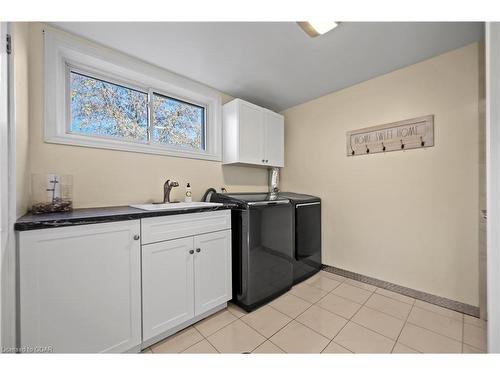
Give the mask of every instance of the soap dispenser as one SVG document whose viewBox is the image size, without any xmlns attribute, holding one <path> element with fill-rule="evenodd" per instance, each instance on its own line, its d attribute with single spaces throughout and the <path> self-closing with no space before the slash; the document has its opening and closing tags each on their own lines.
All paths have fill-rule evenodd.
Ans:
<svg viewBox="0 0 500 375">
<path fill-rule="evenodd" d="M 186 187 L 185 198 L 185 202 L 187 203 L 191 203 L 192 201 L 192 195 L 190 183 L 188 182 Z"/>
</svg>

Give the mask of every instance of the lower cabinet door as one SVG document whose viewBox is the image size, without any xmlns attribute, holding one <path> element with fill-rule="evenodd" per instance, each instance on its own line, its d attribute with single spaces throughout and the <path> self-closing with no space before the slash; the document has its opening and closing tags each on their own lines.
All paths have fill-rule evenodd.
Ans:
<svg viewBox="0 0 500 375">
<path fill-rule="evenodd" d="M 194 317 L 194 287 L 193 282 L 194 278 L 193 271 L 193 237 L 188 237 L 142 246 L 142 253 L 143 327 L 143 341 L 148 340 Z"/>
<path fill-rule="evenodd" d="M 29 350 L 68 353 L 122 352 L 138 349 L 141 342 L 141 300 L 139 220 L 27 231 L 19 233 L 19 253 L 20 345 Z"/>
<path fill-rule="evenodd" d="M 201 314 L 231 299 L 232 294 L 231 277 L 231 229 L 222 231 L 199 235 L 194 237 L 195 257 L 194 255 L 195 304 L 195 315 Z"/>
</svg>

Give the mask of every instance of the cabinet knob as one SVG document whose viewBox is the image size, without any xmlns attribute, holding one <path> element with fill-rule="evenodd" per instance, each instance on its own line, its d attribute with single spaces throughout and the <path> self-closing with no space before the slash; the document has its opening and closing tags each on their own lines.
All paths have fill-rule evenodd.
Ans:
<svg viewBox="0 0 500 375">
<path fill-rule="evenodd" d="M 189 250 L 189 254 L 194 254 L 194 250 Z"/>
<path fill-rule="evenodd" d="M 198 247 L 196 250 L 197 253 L 200 253 L 201 251 L 200 247 L 199 249 Z"/>
<path fill-rule="evenodd" d="M 266 158 L 265 162 L 268 163 L 268 160 Z"/>
<path fill-rule="evenodd" d="M 136 233 L 133 237 L 133 239 L 137 241 L 138 240 L 140 239 L 140 236 L 137 234 Z"/>
<path fill-rule="evenodd" d="M 265 161 L 265 159 L 262 159 L 263 164 Z"/>
</svg>

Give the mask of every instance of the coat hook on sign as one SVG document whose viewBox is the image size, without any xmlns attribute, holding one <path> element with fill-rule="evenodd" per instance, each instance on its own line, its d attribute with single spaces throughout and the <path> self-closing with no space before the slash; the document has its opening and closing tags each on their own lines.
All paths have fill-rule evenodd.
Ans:
<svg viewBox="0 0 500 375">
<path fill-rule="evenodd" d="M 386 147 L 382 141 L 382 151 L 386 152 L 384 151 L 386 151 Z"/>
<path fill-rule="evenodd" d="M 370 151 L 370 150 L 367 145 L 365 145 L 366 149 L 366 150 L 367 155 Z"/>
<path fill-rule="evenodd" d="M 425 145 L 425 140 L 424 142 L 422 136 L 420 136 L 421 146 L 422 147 L 426 146 Z"/>
<path fill-rule="evenodd" d="M 351 155 L 355 155 L 355 152 L 353 148 L 352 149 L 352 145 L 350 145 L 351 151 Z"/>
<path fill-rule="evenodd" d="M 402 139 L 400 140 L 401 144 L 401 149 L 404 149 L 405 148 L 405 144 L 404 144 Z"/>
</svg>

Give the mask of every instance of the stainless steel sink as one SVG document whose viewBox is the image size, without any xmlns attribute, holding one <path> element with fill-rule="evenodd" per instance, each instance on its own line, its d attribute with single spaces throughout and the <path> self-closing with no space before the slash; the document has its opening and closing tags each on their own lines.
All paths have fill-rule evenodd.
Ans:
<svg viewBox="0 0 500 375">
<path fill-rule="evenodd" d="M 157 211 L 178 210 L 204 208 L 211 207 L 222 206 L 222 203 L 202 202 L 192 202 L 188 203 L 184 202 L 179 202 L 177 203 L 170 203 L 150 204 L 146 204 L 130 205 L 130 207 L 137 208 L 142 210 L 151 211 Z"/>
</svg>

